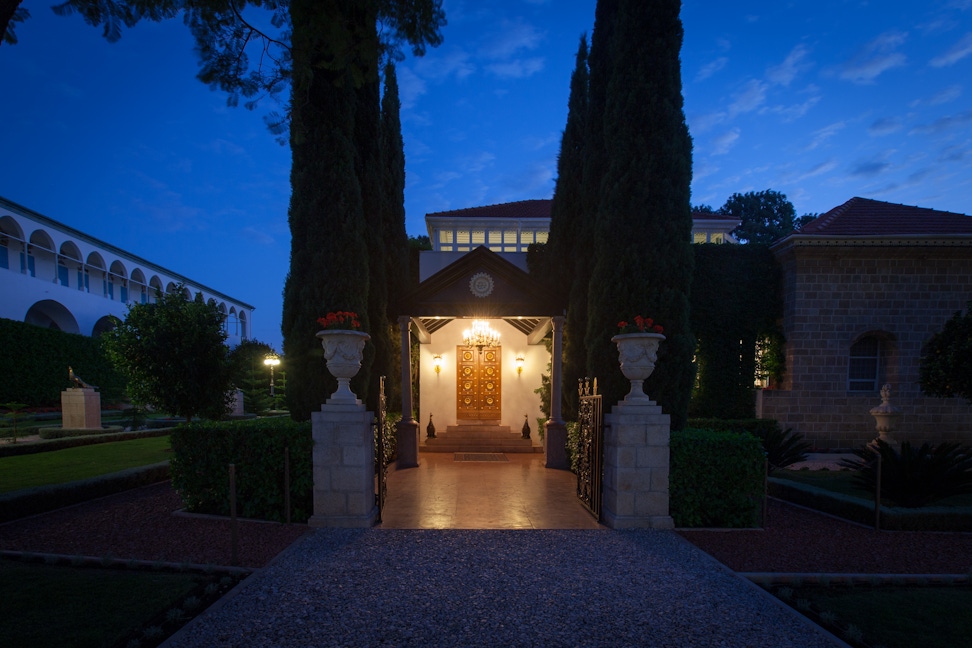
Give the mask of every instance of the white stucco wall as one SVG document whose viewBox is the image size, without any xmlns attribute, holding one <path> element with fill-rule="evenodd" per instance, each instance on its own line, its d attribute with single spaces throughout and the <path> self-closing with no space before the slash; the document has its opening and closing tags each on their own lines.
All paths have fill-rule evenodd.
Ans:
<svg viewBox="0 0 972 648">
<path fill-rule="evenodd" d="M 539 394 L 533 393 L 541 384 L 541 374 L 547 372 L 550 355 L 543 344 L 528 345 L 526 336 L 502 320 L 487 320 L 491 328 L 499 332 L 501 337 L 501 425 L 509 425 L 514 432 L 522 428 L 525 413 L 529 417 L 530 429 L 536 434 L 538 417 L 542 416 Z M 431 412 L 437 431 L 444 431 L 448 425 L 456 425 L 457 348 L 462 342 L 462 332 L 471 326 L 472 319 L 456 319 L 434 333 L 429 344 L 421 344 L 419 350 L 420 410 L 418 419 L 420 431 L 424 433 Z M 442 371 L 436 375 L 433 366 L 433 357 L 436 353 L 442 355 Z M 524 356 L 523 374 L 517 374 L 515 360 L 518 355 Z"/>
</svg>

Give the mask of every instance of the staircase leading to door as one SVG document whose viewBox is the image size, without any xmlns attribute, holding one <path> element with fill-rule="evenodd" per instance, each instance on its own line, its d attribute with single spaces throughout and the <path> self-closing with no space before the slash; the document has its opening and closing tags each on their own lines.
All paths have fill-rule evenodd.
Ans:
<svg viewBox="0 0 972 648">
<path fill-rule="evenodd" d="M 542 452 L 542 446 L 534 445 L 533 439 L 523 439 L 520 432 L 512 432 L 510 426 L 495 425 L 494 421 L 459 421 L 457 425 L 451 425 L 443 432 L 438 432 L 436 439 L 425 438 L 420 449 L 425 452 L 492 452 L 521 453 Z"/>
</svg>

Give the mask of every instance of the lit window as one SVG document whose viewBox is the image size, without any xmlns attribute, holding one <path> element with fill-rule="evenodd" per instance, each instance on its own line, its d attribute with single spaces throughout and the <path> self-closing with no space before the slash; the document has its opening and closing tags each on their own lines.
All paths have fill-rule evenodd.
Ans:
<svg viewBox="0 0 972 648">
<path fill-rule="evenodd" d="M 469 246 L 457 246 L 455 251 L 462 252 L 466 252 L 470 251 L 470 250 Z"/>
<path fill-rule="evenodd" d="M 485 230 L 472 230 L 472 239 L 471 241 L 473 245 L 481 245 L 485 243 Z"/>
<path fill-rule="evenodd" d="M 711 238 L 711 242 L 716 243 L 720 243 L 720 244 L 724 242 L 724 238 L 722 233 L 715 233 L 717 234 L 713 234 Z"/>
<path fill-rule="evenodd" d="M 521 244 L 524 248 L 530 244 L 534 242 L 534 231 L 522 231 L 521 234 Z"/>
<path fill-rule="evenodd" d="M 456 244 L 470 244 L 470 234 L 469 230 L 456 230 Z"/>
<path fill-rule="evenodd" d="M 503 242 L 506 244 L 517 244 L 517 230 L 505 230 L 503 233 Z"/>
<path fill-rule="evenodd" d="M 536 232 L 536 243 L 546 243 L 548 240 L 548 231 Z"/>
<path fill-rule="evenodd" d="M 440 251 L 447 252 L 451 252 L 453 249 L 452 245 L 440 245 Z"/>
<path fill-rule="evenodd" d="M 502 243 L 502 231 L 492 230 L 488 232 L 488 241 L 490 245 L 493 245 Z"/>
<path fill-rule="evenodd" d="M 848 391 L 877 391 L 879 382 L 879 374 L 881 367 L 881 342 L 877 337 L 867 336 L 855 343 L 850 349 L 848 369 Z"/>
<path fill-rule="evenodd" d="M 706 243 L 706 232 L 695 232 L 693 238 L 693 242 L 697 244 L 700 243 Z"/>
</svg>

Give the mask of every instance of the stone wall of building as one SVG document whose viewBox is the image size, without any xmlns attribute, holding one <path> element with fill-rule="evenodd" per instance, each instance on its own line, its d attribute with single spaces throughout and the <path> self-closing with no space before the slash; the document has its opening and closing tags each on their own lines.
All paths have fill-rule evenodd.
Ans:
<svg viewBox="0 0 972 648">
<path fill-rule="evenodd" d="M 903 411 L 896 440 L 972 443 L 972 407 L 962 398 L 939 399 L 922 396 L 918 380 L 921 348 L 956 311 L 963 310 L 972 298 L 972 248 L 965 246 L 935 246 L 899 242 L 895 244 L 790 246 L 776 252 L 784 271 L 784 330 L 787 341 L 787 371 L 780 389 L 763 390 L 757 398 L 757 416 L 778 419 L 783 426 L 802 433 L 820 449 L 856 447 L 877 436 L 869 410 L 880 404 L 880 383 L 892 384 L 892 403 Z M 849 348 L 866 334 L 881 338 L 884 360 L 877 390 L 864 392 L 848 390 Z"/>
</svg>

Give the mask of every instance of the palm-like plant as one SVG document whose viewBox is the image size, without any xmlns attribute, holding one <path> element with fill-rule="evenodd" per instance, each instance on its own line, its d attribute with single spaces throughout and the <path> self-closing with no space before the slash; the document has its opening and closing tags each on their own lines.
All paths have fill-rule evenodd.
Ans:
<svg viewBox="0 0 972 648">
<path fill-rule="evenodd" d="M 916 449 L 907 441 L 901 443 L 900 451 L 896 451 L 892 446 L 879 439 L 872 444 L 854 451 L 859 459 L 843 459 L 841 465 L 858 471 L 854 478 L 857 485 L 873 493 L 877 482 L 877 461 L 879 455 L 882 463 L 881 488 L 882 497 L 886 497 L 902 507 L 917 508 L 947 497 L 972 492 L 972 448 L 954 443 L 944 443 L 934 446 L 927 443 Z"/>
<path fill-rule="evenodd" d="M 812 447 L 812 443 L 806 441 L 802 434 L 796 433 L 790 428 L 784 431 L 778 425 L 766 432 L 762 439 L 767 458 L 767 474 L 771 474 L 774 470 L 782 468 L 806 459 L 807 453 Z"/>
</svg>

